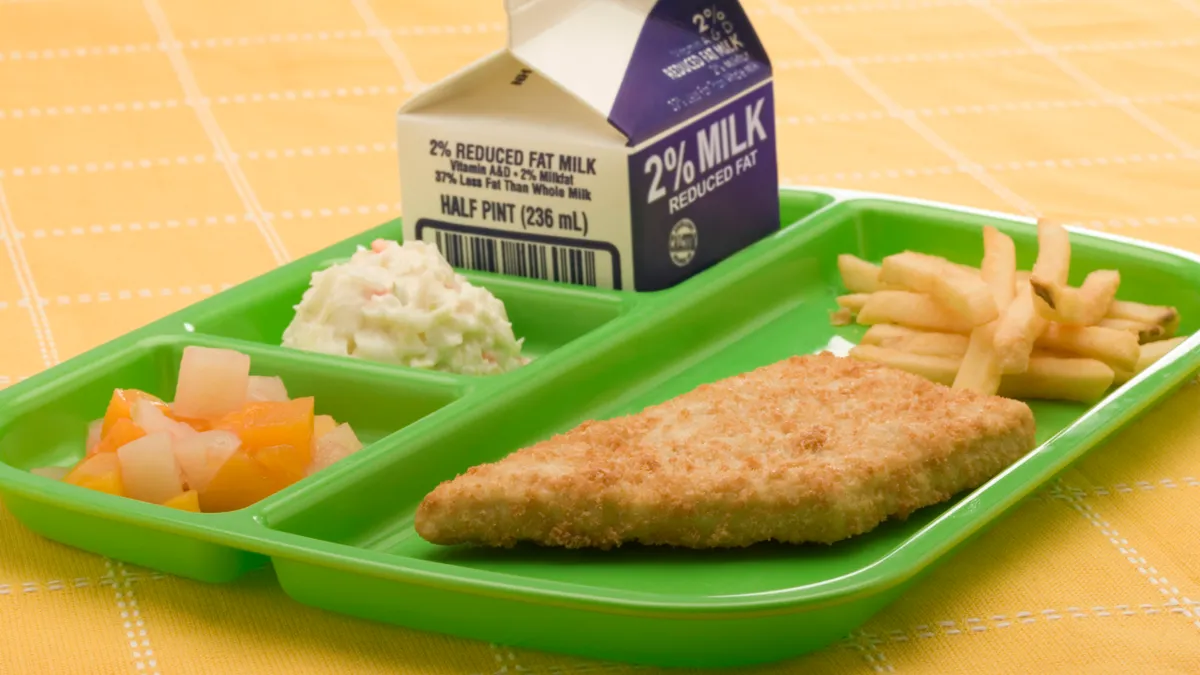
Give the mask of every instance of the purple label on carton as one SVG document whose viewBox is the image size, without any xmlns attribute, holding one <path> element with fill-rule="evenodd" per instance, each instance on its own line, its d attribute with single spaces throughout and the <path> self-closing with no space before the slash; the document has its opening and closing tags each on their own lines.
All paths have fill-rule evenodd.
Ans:
<svg viewBox="0 0 1200 675">
<path fill-rule="evenodd" d="M 768 83 L 667 136 L 632 156 L 629 167 L 631 191 L 635 286 L 637 291 L 653 291 L 673 286 L 778 230 L 780 224 L 773 90 L 773 85 Z"/>
<path fill-rule="evenodd" d="M 768 56 L 743 9 L 736 0 L 659 0 L 646 18 L 609 116 L 609 122 L 629 139 L 628 145 L 632 147 L 706 110 L 712 106 L 752 88 L 771 76 L 771 68 Z"/>
</svg>

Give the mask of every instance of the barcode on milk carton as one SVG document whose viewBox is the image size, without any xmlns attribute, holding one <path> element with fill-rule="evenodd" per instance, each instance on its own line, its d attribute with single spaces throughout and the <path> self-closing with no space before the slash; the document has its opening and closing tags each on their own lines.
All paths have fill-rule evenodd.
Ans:
<svg viewBox="0 0 1200 675">
<path fill-rule="evenodd" d="M 419 228 L 418 238 L 436 246 L 450 265 L 457 268 L 553 282 L 604 288 L 621 288 L 620 262 L 616 252 L 605 247 L 591 247 L 579 246 L 577 241 L 548 237 L 508 237 L 489 231 L 443 223 L 423 221 Z"/>
</svg>

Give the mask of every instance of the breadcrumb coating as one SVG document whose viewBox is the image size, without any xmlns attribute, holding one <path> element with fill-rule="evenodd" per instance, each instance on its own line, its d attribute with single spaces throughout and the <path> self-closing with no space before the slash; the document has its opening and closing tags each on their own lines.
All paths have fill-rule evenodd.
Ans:
<svg viewBox="0 0 1200 675">
<path fill-rule="evenodd" d="M 904 519 L 914 511 L 980 485 L 1035 447 L 1035 417 L 1024 402 L 949 388 L 890 367 L 823 354 L 795 357 L 701 387 L 636 414 L 584 424 L 491 463 L 477 466 L 437 487 L 420 503 L 414 524 L 419 535 L 431 543 L 510 547 L 522 541 L 557 547 L 607 549 L 629 542 L 697 548 L 742 547 L 769 540 L 790 543 L 830 543 L 870 531 L 888 518 Z"/>
</svg>

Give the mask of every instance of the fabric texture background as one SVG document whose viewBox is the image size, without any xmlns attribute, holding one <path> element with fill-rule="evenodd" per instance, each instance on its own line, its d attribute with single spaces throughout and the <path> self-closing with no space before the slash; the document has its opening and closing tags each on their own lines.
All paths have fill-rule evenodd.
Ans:
<svg viewBox="0 0 1200 675">
<path fill-rule="evenodd" d="M 0 0 L 0 386 L 10 384 L 173 310 L 401 213 L 393 124 L 396 108 L 409 94 L 504 44 L 502 0 L 254 0 Z M 1200 251 L 1200 2 L 1190 0 L 746 0 L 776 66 L 781 181 L 868 189 L 1067 220 L 1084 226 Z M 769 673 L 1200 673 L 1200 520 L 1200 387 L 1188 387 L 1077 465 L 846 640 L 814 655 L 754 671 Z M 644 671 L 393 628 L 312 610 L 286 599 L 267 569 L 232 585 L 210 586 L 150 573 L 42 540 L 0 511 L 0 673 L 430 673 L 555 673 Z"/>
</svg>

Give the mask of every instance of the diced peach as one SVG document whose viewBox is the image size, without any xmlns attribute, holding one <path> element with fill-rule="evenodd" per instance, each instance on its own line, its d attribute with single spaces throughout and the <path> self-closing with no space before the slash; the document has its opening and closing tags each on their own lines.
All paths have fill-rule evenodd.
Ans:
<svg viewBox="0 0 1200 675">
<path fill-rule="evenodd" d="M 277 445 L 289 445 L 305 449 L 310 449 L 314 425 L 314 400 L 311 396 L 284 402 L 250 402 L 241 410 L 221 418 L 214 424 L 214 428 L 228 430 L 237 434 L 248 452 Z"/>
<path fill-rule="evenodd" d="M 118 496 L 124 496 L 124 490 L 118 457 L 114 452 L 104 452 L 85 459 L 81 462 L 63 478 L 64 482 Z"/>
<path fill-rule="evenodd" d="M 171 412 L 169 408 L 163 408 L 149 401 L 142 400 L 134 403 L 131 409 L 132 421 L 148 434 L 163 433 L 168 433 L 174 438 L 182 438 L 197 434 L 196 430 L 184 423 L 173 419 L 167 414 Z"/>
<path fill-rule="evenodd" d="M 250 376 L 246 397 L 248 402 L 267 401 L 283 402 L 289 400 L 288 392 L 282 378 L 278 377 Z"/>
<path fill-rule="evenodd" d="M 184 349 L 179 369 L 179 376 L 173 406 L 175 413 L 186 418 L 211 419 L 234 412 L 244 404 L 249 383 L 250 357 L 235 350 L 190 346 Z"/>
<path fill-rule="evenodd" d="M 349 424 L 343 423 L 316 441 L 313 459 L 307 470 L 307 474 L 311 475 L 349 456 L 362 449 L 362 444 Z"/>
<path fill-rule="evenodd" d="M 199 498 L 201 508 L 205 513 L 232 511 L 247 507 L 276 492 L 283 486 L 271 477 L 267 471 L 245 453 L 239 451 L 230 456 L 200 493 Z"/>
<path fill-rule="evenodd" d="M 328 415 L 317 415 L 314 419 L 313 441 L 315 442 L 335 428 L 338 424 L 333 417 Z"/>
<path fill-rule="evenodd" d="M 167 432 L 157 432 L 122 446 L 116 453 L 119 460 L 121 474 L 127 495 L 135 499 L 160 504 L 183 491 L 179 465 L 172 450 L 172 435 Z"/>
<path fill-rule="evenodd" d="M 102 423 L 101 436 L 107 435 L 113 426 L 121 419 L 132 419 L 132 405 L 139 400 L 146 400 L 165 406 L 161 399 L 153 395 L 137 389 L 115 389 L 111 398 Z"/>
<path fill-rule="evenodd" d="M 30 473 L 58 481 L 62 480 L 70 473 L 71 469 L 66 467 L 50 466 L 52 467 L 38 467 L 30 469 Z"/>
<path fill-rule="evenodd" d="M 166 501 L 161 505 L 185 511 L 200 512 L 199 495 L 196 490 L 188 490 Z"/>
<path fill-rule="evenodd" d="M 182 471 L 183 479 L 189 489 L 203 491 L 208 483 L 229 457 L 239 449 L 241 442 L 237 435 L 231 432 L 222 430 L 210 430 L 177 440 L 173 446 L 174 453 Z"/>
<path fill-rule="evenodd" d="M 145 436 L 146 432 L 142 429 L 129 418 L 120 418 L 109 431 L 105 433 L 99 444 L 88 453 L 92 455 L 106 453 L 114 453 L 121 447 Z"/>
<path fill-rule="evenodd" d="M 311 461 L 311 449 L 307 447 L 301 448 L 289 445 L 278 445 L 256 450 L 251 453 L 252 459 L 259 464 L 278 482 L 284 486 L 290 485 L 305 477 L 305 472 Z"/>
<path fill-rule="evenodd" d="M 87 430 L 86 451 L 91 455 L 93 450 L 100 442 L 103 435 L 103 428 L 104 420 L 100 419 L 92 421 L 88 425 Z"/>
</svg>

